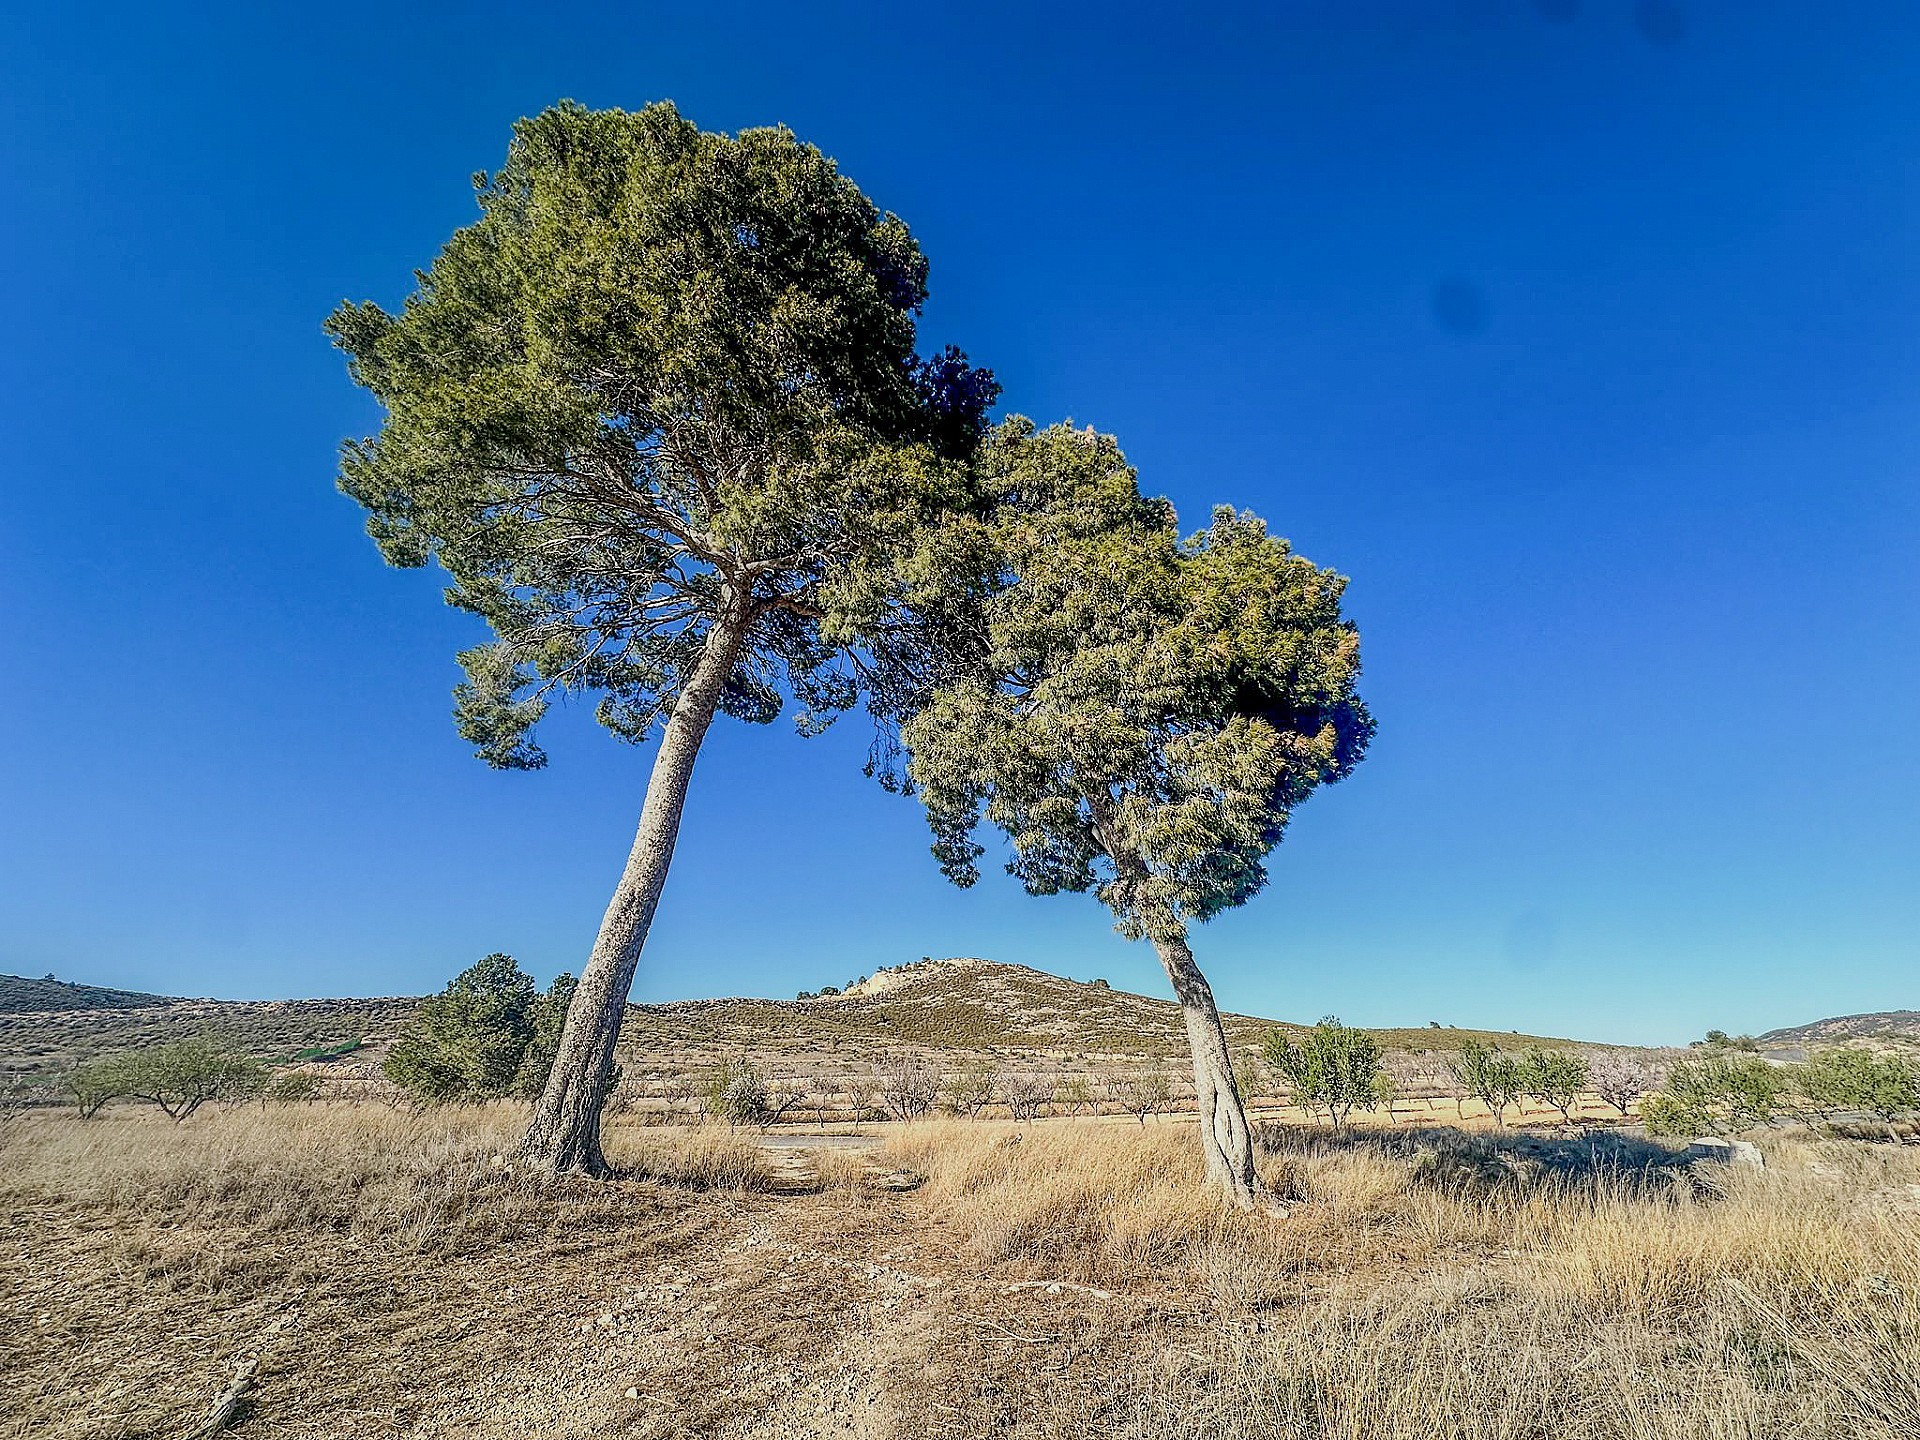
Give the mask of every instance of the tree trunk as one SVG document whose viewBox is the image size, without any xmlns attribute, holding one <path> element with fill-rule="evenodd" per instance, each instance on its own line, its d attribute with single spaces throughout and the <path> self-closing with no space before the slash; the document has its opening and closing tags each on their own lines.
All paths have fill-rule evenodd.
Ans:
<svg viewBox="0 0 1920 1440">
<path fill-rule="evenodd" d="M 710 630 L 703 653 L 669 715 L 652 770 L 633 845 L 571 1002 L 550 1074 L 519 1152 L 524 1160 L 545 1171 L 603 1176 L 609 1173 L 600 1140 L 600 1109 L 613 1071 L 616 1043 L 635 972 L 669 870 L 695 760 L 744 641 L 748 621 L 740 607 L 730 605 L 727 615 Z"/>
<path fill-rule="evenodd" d="M 1230 1050 L 1211 988 L 1184 938 L 1170 931 L 1151 935 L 1181 1008 L 1192 1055 L 1199 1126 L 1208 1181 L 1221 1186 L 1229 1199 L 1240 1209 L 1254 1209 L 1265 1199 L 1265 1191 L 1255 1171 L 1252 1140 L 1231 1062 Z"/>
<path fill-rule="evenodd" d="M 1117 871 L 1116 899 L 1155 947 L 1182 1009 L 1194 1070 L 1195 1100 L 1207 1177 L 1238 1209 L 1254 1210 L 1270 1200 L 1255 1170 L 1252 1140 L 1232 1066 L 1230 1050 L 1211 988 L 1194 959 L 1185 937 L 1185 924 L 1164 902 L 1148 897 L 1149 872 L 1144 860 L 1123 841 L 1110 797 L 1089 795 L 1094 834 Z"/>
</svg>

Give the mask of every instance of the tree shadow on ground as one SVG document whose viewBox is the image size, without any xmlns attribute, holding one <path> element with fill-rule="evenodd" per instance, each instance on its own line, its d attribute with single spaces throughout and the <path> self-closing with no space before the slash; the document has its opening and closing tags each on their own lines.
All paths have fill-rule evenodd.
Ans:
<svg viewBox="0 0 1920 1440">
<path fill-rule="evenodd" d="M 1258 1142 L 1264 1154 L 1308 1160 L 1344 1155 L 1368 1155 L 1406 1163 L 1413 1183 L 1463 1194 L 1544 1190 L 1651 1194 L 1698 1193 L 1701 1177 L 1689 1152 L 1627 1130 L 1586 1128 L 1557 1131 L 1466 1131 L 1450 1127 L 1424 1127 L 1402 1130 L 1363 1129 L 1335 1131 L 1304 1126 L 1270 1125 L 1258 1127 Z"/>
</svg>

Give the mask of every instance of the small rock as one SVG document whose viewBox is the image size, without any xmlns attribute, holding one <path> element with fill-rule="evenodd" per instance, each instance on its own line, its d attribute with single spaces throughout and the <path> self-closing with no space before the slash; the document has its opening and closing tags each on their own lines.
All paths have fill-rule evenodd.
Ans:
<svg viewBox="0 0 1920 1440">
<path fill-rule="evenodd" d="M 1716 1137 L 1699 1137 L 1692 1141 L 1680 1157 L 1689 1163 L 1708 1162 L 1764 1167 L 1764 1157 L 1757 1147 L 1746 1141 Z"/>
</svg>

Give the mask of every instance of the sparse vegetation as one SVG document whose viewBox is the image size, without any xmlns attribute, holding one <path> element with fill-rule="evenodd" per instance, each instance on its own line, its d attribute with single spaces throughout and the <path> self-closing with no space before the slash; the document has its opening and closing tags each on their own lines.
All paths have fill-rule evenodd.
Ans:
<svg viewBox="0 0 1920 1440">
<path fill-rule="evenodd" d="M 883 1414 L 886 1433 L 999 1438 L 1328 1435 L 1354 1440 L 1501 1435 L 1599 1440 L 1723 1440 L 1734 1434 L 1904 1440 L 1920 1410 L 1920 1259 L 1912 1245 L 1920 1154 L 1914 1147 L 1772 1136 L 1766 1168 L 1690 1167 L 1659 1144 L 1591 1133 L 1268 1129 L 1260 1139 L 1262 1185 L 1289 1210 L 1284 1220 L 1220 1210 L 1184 1129 L 1059 1120 L 1037 1125 L 926 1119 L 894 1129 L 878 1157 L 828 1150 L 796 1181 L 744 1129 L 608 1126 L 621 1184 L 584 1186 L 503 1164 L 527 1111 L 496 1102 L 414 1113 L 361 1105 L 207 1108 L 180 1126 L 132 1106 L 83 1124 L 67 1113 L 30 1112 L 14 1123 L 0 1194 L 37 1218 L 0 1262 L 0 1309 L 26 1405 L 0 1424 L 3 1439 L 188 1432 L 233 1354 L 296 1295 L 326 1346 L 282 1350 L 257 1396 L 257 1424 L 306 1434 L 366 1433 L 412 1393 L 443 1407 L 490 1403 L 472 1432 L 487 1437 L 535 1412 L 593 1434 L 654 1414 L 669 1434 L 720 1435 L 747 1403 L 783 1419 L 788 1396 L 815 1385 L 831 1413 Z M 393 1329 L 448 1337 L 390 1365 Z M 861 1320 L 891 1304 L 914 1318 L 884 1333 Z M 102 1303 L 114 1308 L 113 1344 L 84 1317 Z M 1167 1088 L 1163 1072 L 1135 1075 L 1143 1094 Z M 611 1343 L 583 1351 L 582 1328 Z M 650 1398 L 622 1410 L 623 1388 Z"/>
</svg>

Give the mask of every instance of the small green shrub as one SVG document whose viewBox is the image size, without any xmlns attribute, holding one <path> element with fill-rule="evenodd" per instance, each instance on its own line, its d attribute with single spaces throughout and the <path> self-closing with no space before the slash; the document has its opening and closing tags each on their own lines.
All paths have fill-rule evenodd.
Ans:
<svg viewBox="0 0 1920 1440">
<path fill-rule="evenodd" d="M 1324 1111 L 1335 1130 L 1341 1129 L 1354 1106 L 1374 1110 L 1391 1093 L 1386 1087 L 1380 1045 L 1370 1033 L 1343 1025 L 1336 1017 L 1326 1017 L 1295 1043 L 1278 1030 L 1270 1030 L 1263 1039 L 1262 1054 L 1271 1069 L 1286 1080 L 1294 1104 L 1309 1112 Z"/>
<path fill-rule="evenodd" d="M 730 1126 L 766 1124 L 774 1106 L 766 1074 L 742 1057 L 730 1057 L 707 1077 L 702 1096 L 706 1111 L 712 1117 L 725 1120 Z"/>
</svg>

